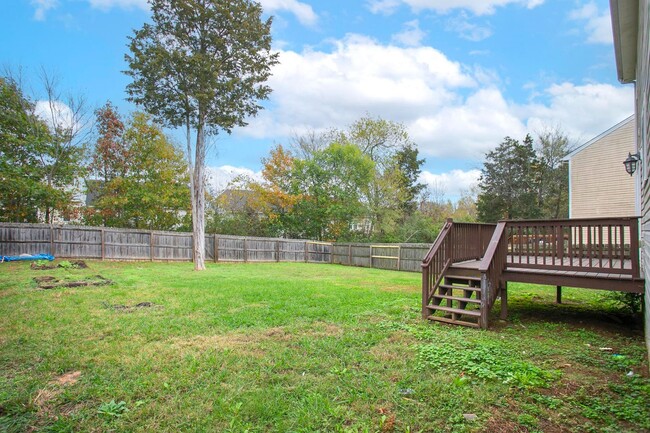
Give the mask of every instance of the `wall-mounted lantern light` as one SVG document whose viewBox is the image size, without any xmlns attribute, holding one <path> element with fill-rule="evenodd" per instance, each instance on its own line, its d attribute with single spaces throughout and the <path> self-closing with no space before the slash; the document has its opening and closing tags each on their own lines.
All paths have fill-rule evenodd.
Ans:
<svg viewBox="0 0 650 433">
<path fill-rule="evenodd" d="M 626 172 L 632 176 L 636 170 L 639 162 L 641 161 L 640 154 L 638 153 L 633 154 L 629 153 L 627 159 L 622 163 L 624 163 Z"/>
</svg>

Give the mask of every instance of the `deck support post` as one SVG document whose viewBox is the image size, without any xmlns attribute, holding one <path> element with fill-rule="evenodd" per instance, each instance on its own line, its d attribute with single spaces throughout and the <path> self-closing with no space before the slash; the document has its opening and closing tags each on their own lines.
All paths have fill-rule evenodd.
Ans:
<svg viewBox="0 0 650 433">
<path fill-rule="evenodd" d="M 557 304 L 561 304 L 562 302 L 562 286 L 556 286 L 556 302 Z"/>
<path fill-rule="evenodd" d="M 482 272 L 481 281 L 481 299 L 480 310 L 479 325 L 481 329 L 488 329 L 489 323 L 488 324 L 489 313 L 489 309 L 488 305 L 490 297 L 490 288 L 486 274 Z"/>
<path fill-rule="evenodd" d="M 500 319 L 503 320 L 507 320 L 508 303 L 507 286 L 507 282 L 503 282 L 503 286 L 500 290 L 501 306 L 500 315 Z"/>
<path fill-rule="evenodd" d="M 429 316 L 427 307 L 429 300 L 429 266 L 423 266 L 422 269 L 422 318 L 427 320 L 428 314 Z"/>
</svg>

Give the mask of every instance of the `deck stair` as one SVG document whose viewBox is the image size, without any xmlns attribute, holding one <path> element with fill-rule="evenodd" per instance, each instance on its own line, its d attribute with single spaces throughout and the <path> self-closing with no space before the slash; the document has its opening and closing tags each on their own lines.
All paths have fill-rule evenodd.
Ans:
<svg viewBox="0 0 650 433">
<path fill-rule="evenodd" d="M 440 284 L 437 291 L 432 297 L 431 303 L 426 306 L 430 314 L 426 317 L 430 320 L 451 324 L 472 327 L 479 327 L 480 308 L 481 300 L 480 278 L 468 276 L 446 275 L 444 284 Z"/>
</svg>

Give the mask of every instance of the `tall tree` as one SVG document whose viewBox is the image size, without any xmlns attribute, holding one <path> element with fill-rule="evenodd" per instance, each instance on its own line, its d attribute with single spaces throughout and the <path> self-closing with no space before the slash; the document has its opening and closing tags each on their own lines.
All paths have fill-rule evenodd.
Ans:
<svg viewBox="0 0 650 433">
<path fill-rule="evenodd" d="M 11 222 L 37 222 L 39 208 L 43 208 L 48 192 L 46 185 L 42 182 L 44 173 L 40 161 L 40 156 L 44 151 L 49 140 L 49 133 L 47 124 L 34 113 L 34 105 L 23 94 L 16 82 L 9 78 L 0 77 L 0 181 L 6 187 L 0 188 L 0 220 Z"/>
<path fill-rule="evenodd" d="M 122 124 L 112 106 L 108 105 L 97 111 L 99 129 L 105 133 L 99 136 L 94 152 L 92 166 L 95 179 L 88 183 L 95 198 L 93 206 L 87 210 L 87 221 L 94 224 L 102 224 L 108 226 L 167 230 L 175 228 L 182 224 L 184 215 L 190 210 L 187 169 L 183 154 L 173 146 L 160 127 L 152 122 L 150 116 L 143 113 L 134 113 L 126 125 Z"/>
<path fill-rule="evenodd" d="M 257 102 L 267 98 L 271 89 L 264 84 L 270 75 L 272 66 L 277 63 L 277 54 L 271 53 L 271 19 L 261 20 L 262 7 L 252 0 L 150 0 L 152 12 L 152 24 L 146 24 L 131 37 L 129 46 L 131 54 L 125 56 L 130 69 L 124 72 L 134 80 L 126 87 L 130 100 L 145 107 L 163 125 L 174 128 L 185 127 L 186 147 L 190 176 L 195 270 L 204 270 L 205 163 L 207 139 L 221 132 L 230 133 L 234 127 L 246 125 L 245 117 L 254 115 L 262 108 Z M 192 144 L 192 133 L 196 138 Z"/>
<path fill-rule="evenodd" d="M 418 158 L 417 148 L 411 140 L 404 125 L 400 123 L 378 118 L 365 116 L 355 122 L 345 131 L 340 132 L 338 140 L 343 143 L 349 143 L 356 146 L 375 163 L 375 171 L 368 188 L 366 198 L 370 222 L 370 232 L 376 240 L 381 240 L 394 230 L 407 213 L 413 211 L 415 193 L 421 191 L 422 187 L 417 184 L 417 180 L 423 160 Z"/>
<path fill-rule="evenodd" d="M 566 134 L 558 127 L 547 127 L 537 133 L 536 151 L 539 159 L 539 180 L 538 195 L 539 205 L 545 218 L 568 218 L 569 208 L 569 183 L 568 164 L 563 160 L 570 152 L 572 147 Z"/>
<path fill-rule="evenodd" d="M 84 145 L 89 129 L 89 119 L 86 114 L 85 103 L 82 97 L 65 97 L 59 92 L 57 80 L 43 71 L 41 75 L 41 84 L 43 88 L 45 99 L 28 98 L 23 90 L 22 75 L 6 69 L 6 77 L 2 78 L 3 96 L 7 111 L 3 110 L 4 122 L 7 128 L 20 128 L 8 133 L 12 136 L 11 140 L 19 140 L 22 145 L 7 147 L 2 153 L 10 159 L 14 158 L 11 153 L 16 153 L 15 170 L 20 166 L 24 176 L 18 176 L 16 182 L 29 180 L 31 186 L 20 193 L 21 198 L 14 202 L 30 203 L 31 208 L 37 207 L 36 218 L 47 223 L 52 223 L 55 215 L 67 215 L 71 210 L 71 204 L 75 189 L 75 184 L 85 171 L 85 167 L 82 163 L 85 150 Z M 33 220 L 34 216 L 32 211 L 26 218 Z M 39 185 L 33 184 L 37 180 Z"/>
<path fill-rule="evenodd" d="M 370 158 L 353 145 L 333 143 L 325 149 L 314 153 L 313 158 L 294 161 L 291 177 L 291 194 L 300 198 L 295 204 L 290 217 L 293 224 L 289 224 L 290 234 L 305 238 L 335 240 L 346 236 L 350 231 L 350 222 L 365 217 L 365 207 L 361 200 L 372 178 L 374 165 Z"/>
<path fill-rule="evenodd" d="M 479 183 L 480 192 L 477 203 L 478 217 L 481 222 L 495 222 L 501 219 L 524 219 L 539 218 L 541 214 L 537 193 L 537 183 L 539 162 L 533 148 L 533 140 L 528 134 L 521 143 L 517 140 L 508 137 L 494 150 L 487 153 Z"/>
</svg>

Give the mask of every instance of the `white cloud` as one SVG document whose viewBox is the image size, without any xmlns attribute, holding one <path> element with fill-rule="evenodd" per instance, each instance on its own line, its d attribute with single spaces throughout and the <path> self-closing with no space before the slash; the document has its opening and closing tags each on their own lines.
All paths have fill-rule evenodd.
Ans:
<svg viewBox="0 0 650 433">
<path fill-rule="evenodd" d="M 476 85 L 472 77 L 465 73 L 459 63 L 450 61 L 439 51 L 429 47 L 407 48 L 381 45 L 374 40 L 356 35 L 349 35 L 344 40 L 334 41 L 334 51 L 328 52 L 306 50 L 301 53 L 286 50 L 280 53 L 281 62 L 275 67 L 269 83 L 274 90 L 270 100 L 272 108 L 261 113 L 259 118 L 252 119 L 251 126 L 240 132 L 260 138 L 291 135 L 313 129 L 321 129 L 346 126 L 366 113 L 377 114 L 396 121 L 408 122 L 417 117 L 419 113 L 434 112 L 458 99 L 455 89 L 472 87 Z"/>
<path fill-rule="evenodd" d="M 398 0 L 369 0 L 368 5 L 371 12 L 389 14 L 395 11 L 400 2 L 409 6 L 415 11 L 428 10 L 432 10 L 438 13 L 446 13 L 452 10 L 460 9 L 469 11 L 476 15 L 486 15 L 493 14 L 498 7 L 502 7 L 511 4 L 517 4 L 531 9 L 544 3 L 544 0 Z"/>
<path fill-rule="evenodd" d="M 405 23 L 404 25 L 405 29 L 403 31 L 392 36 L 393 41 L 404 46 L 411 47 L 415 47 L 421 45 L 422 39 L 426 36 L 426 32 L 420 29 L 418 20 L 414 20 Z"/>
<path fill-rule="evenodd" d="M 316 24 L 318 20 L 318 16 L 310 5 L 296 0 L 260 0 L 260 3 L 265 11 L 270 13 L 278 11 L 285 10 L 293 14 L 301 24 L 308 26 L 312 26 Z"/>
<path fill-rule="evenodd" d="M 234 179 L 240 176 L 244 176 L 260 181 L 262 180 L 261 172 L 256 172 L 248 168 L 242 167 L 236 167 L 227 165 L 212 167 L 206 167 L 208 181 L 208 185 L 216 192 L 224 191 Z"/>
<path fill-rule="evenodd" d="M 570 12 L 569 17 L 571 19 L 580 22 L 580 26 L 587 34 L 587 42 L 597 44 L 611 44 L 613 40 L 610 11 L 606 9 L 600 11 L 594 2 L 590 2 L 577 9 Z"/>
<path fill-rule="evenodd" d="M 583 141 L 601 133 L 633 113 L 634 105 L 634 91 L 632 87 L 622 87 L 596 83 L 581 85 L 577 85 L 570 83 L 553 84 L 543 92 L 550 100 L 547 104 L 535 103 L 520 107 L 520 116 L 527 119 L 527 128 L 531 131 L 538 131 L 546 125 L 558 125 L 575 140 Z"/>
<path fill-rule="evenodd" d="M 447 30 L 453 31 L 459 34 L 459 36 L 470 41 L 477 42 L 488 38 L 493 34 L 492 29 L 488 26 L 478 25 L 470 22 L 467 13 L 463 12 L 457 17 L 451 18 L 447 23 Z"/>
<path fill-rule="evenodd" d="M 445 197 L 452 199 L 459 197 L 464 192 L 469 190 L 477 184 L 481 174 L 480 170 L 476 169 L 465 171 L 456 169 L 445 173 L 435 174 L 428 171 L 423 171 L 418 181 L 434 189 L 441 189 Z"/>
<path fill-rule="evenodd" d="M 366 114 L 404 123 L 423 156 L 467 158 L 479 161 L 505 137 L 523 138 L 527 132 L 537 132 L 542 125 L 559 125 L 576 140 L 596 135 L 633 113 L 633 88 L 594 83 L 583 84 L 561 83 L 528 91 L 535 94 L 532 102 L 518 104 L 505 98 L 500 88 L 503 84 L 496 72 L 462 65 L 449 59 L 442 53 L 430 47 L 400 47 L 380 44 L 374 40 L 356 35 L 351 35 L 334 43 L 332 52 L 306 50 L 302 52 L 282 51 L 280 64 L 275 67 L 269 83 L 274 90 L 266 110 L 252 120 L 249 127 L 237 130 L 238 134 L 263 139 L 283 140 L 296 134 L 303 134 L 311 130 L 322 131 L 331 128 L 344 128 Z"/>
<path fill-rule="evenodd" d="M 75 120 L 73 113 L 69 106 L 64 103 L 57 101 L 51 103 L 46 100 L 40 100 L 36 102 L 34 109 L 34 113 L 44 121 L 45 121 L 50 128 L 59 127 L 67 129 L 72 127 L 76 130 L 80 125 L 74 125 Z"/>
<path fill-rule="evenodd" d="M 380 14 L 389 15 L 395 12 L 395 11 L 400 5 L 402 3 L 401 0 L 368 0 L 367 4 L 368 9 L 374 14 Z"/>
<path fill-rule="evenodd" d="M 46 18 L 46 14 L 48 10 L 56 8 L 58 5 L 58 0 L 31 0 L 31 4 L 35 7 L 33 18 L 38 21 L 44 21 Z"/>
<path fill-rule="evenodd" d="M 88 0 L 89 4 L 93 7 L 105 11 L 114 8 L 129 9 L 138 8 L 145 11 L 149 11 L 149 6 L 146 0 Z"/>
</svg>

